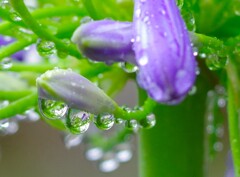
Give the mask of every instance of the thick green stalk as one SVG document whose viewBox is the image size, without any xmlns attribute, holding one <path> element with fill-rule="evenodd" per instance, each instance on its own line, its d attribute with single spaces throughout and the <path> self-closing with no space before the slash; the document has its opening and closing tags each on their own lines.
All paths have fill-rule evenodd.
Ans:
<svg viewBox="0 0 240 177">
<path fill-rule="evenodd" d="M 229 128 L 230 142 L 233 159 L 234 165 L 235 177 L 240 177 L 240 126 L 239 128 L 240 122 L 239 118 L 240 104 L 240 97 L 239 92 L 240 94 L 239 81 L 238 74 L 236 68 L 236 66 L 231 62 L 230 61 L 227 69 L 228 73 L 229 80 L 228 78 L 228 118 Z"/>
<path fill-rule="evenodd" d="M 140 177 L 203 177 L 204 175 L 204 118 L 206 98 L 206 94 L 209 87 L 206 82 L 198 82 L 197 87 L 197 92 L 194 96 L 189 96 L 184 102 L 179 105 L 173 106 L 167 106 L 159 105 L 155 108 L 155 112 L 157 120 L 157 126 L 150 130 L 141 130 L 139 137 L 139 169 Z"/>
</svg>

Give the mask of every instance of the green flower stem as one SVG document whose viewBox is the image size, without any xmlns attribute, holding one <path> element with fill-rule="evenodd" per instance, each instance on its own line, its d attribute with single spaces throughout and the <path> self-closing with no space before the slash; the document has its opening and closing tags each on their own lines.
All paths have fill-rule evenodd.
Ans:
<svg viewBox="0 0 240 177">
<path fill-rule="evenodd" d="M 0 109 L 0 119 L 10 118 L 18 114 L 24 113 L 24 112 L 30 108 L 35 107 L 37 104 L 37 100 L 38 96 L 36 91 L 35 91 L 31 93 L 31 94 L 16 101 L 12 102 L 7 106 Z"/>
<path fill-rule="evenodd" d="M 188 96 L 181 104 L 174 106 L 167 106 L 159 105 L 153 109 L 158 122 L 154 128 L 147 130 L 141 129 L 139 136 L 139 171 L 140 177 L 204 177 L 204 114 L 207 92 L 210 88 L 206 81 L 209 78 L 197 78 L 202 81 L 197 83 L 197 93 L 192 96 Z"/>
<path fill-rule="evenodd" d="M 12 43 L 6 46 L 0 48 L 0 62 L 3 58 L 8 57 L 17 52 L 24 49 L 26 47 L 34 43 L 35 41 L 36 43 L 37 37 L 33 35 L 27 39 L 22 39 Z"/>
<path fill-rule="evenodd" d="M 77 58 L 81 58 L 79 57 L 81 56 L 75 45 L 71 44 L 70 45 L 66 45 L 66 44 L 43 28 L 42 27 L 33 17 L 28 10 L 23 1 L 24 0 L 10 0 L 14 9 L 18 12 L 25 23 L 33 32 L 41 38 L 45 40 L 51 41 L 55 43 L 57 49 L 64 52 L 68 53 L 73 56 Z"/>
<path fill-rule="evenodd" d="M 91 17 L 92 18 L 95 20 L 99 20 L 99 18 L 96 11 L 94 6 L 92 2 L 92 0 L 83 0 L 83 3 L 86 9 Z"/>
<path fill-rule="evenodd" d="M 239 84 L 240 84 L 237 71 L 235 65 L 230 61 L 227 68 L 228 76 L 229 77 L 228 82 L 228 118 L 229 126 L 230 142 L 232 153 L 234 164 L 235 173 L 235 177 L 240 177 L 240 127 L 239 129 L 240 122 L 239 117 L 240 119 L 239 113 L 240 115 L 240 89 Z"/>
<path fill-rule="evenodd" d="M 146 116 L 152 113 L 157 104 L 155 101 L 148 97 L 141 108 L 138 110 L 132 112 L 128 112 L 119 107 L 118 106 L 114 113 L 114 116 L 118 118 L 121 118 L 125 120 L 129 120 L 133 119 L 140 120 L 146 118 Z"/>
<path fill-rule="evenodd" d="M 55 17 L 67 16 L 74 15 L 82 17 L 83 16 L 86 14 L 83 9 L 78 7 L 72 6 L 60 6 L 56 7 L 46 8 L 36 10 L 31 13 L 32 15 L 35 19 L 39 19 Z M 9 17 L 9 13 L 2 9 L 0 9 L 0 15 L 5 13 L 4 18 L 11 22 L 2 22 L 0 25 L 0 33 L 3 33 L 11 28 L 15 25 L 19 25 L 25 27 L 25 25 L 22 21 L 18 22 L 15 21 L 10 18 Z M 78 24 L 79 26 L 79 23 Z"/>
<path fill-rule="evenodd" d="M 41 73 L 46 72 L 46 71 L 54 68 L 55 66 L 56 68 L 56 64 L 43 63 L 33 64 L 17 63 L 13 63 L 13 66 L 12 67 L 8 69 L 8 71 L 21 72 L 34 72 Z"/>
<path fill-rule="evenodd" d="M 13 101 L 19 99 L 28 95 L 32 93 L 32 90 L 23 90 L 11 91 L 13 90 L 9 91 L 6 91 L 0 90 L 0 100 L 4 100 Z"/>
</svg>

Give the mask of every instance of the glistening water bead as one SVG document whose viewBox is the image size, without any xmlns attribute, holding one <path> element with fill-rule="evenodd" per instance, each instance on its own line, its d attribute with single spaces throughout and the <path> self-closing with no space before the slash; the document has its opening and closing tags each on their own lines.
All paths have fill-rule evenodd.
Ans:
<svg viewBox="0 0 240 177">
<path fill-rule="evenodd" d="M 90 114 L 84 111 L 80 111 L 75 109 L 69 109 L 67 116 L 66 125 L 70 132 L 74 134 L 81 134 L 87 131 L 89 127 L 91 120 Z"/>
<path fill-rule="evenodd" d="M 156 119 L 154 114 L 150 114 L 144 119 L 140 120 L 140 122 L 139 123 L 142 128 L 150 129 L 150 128 L 154 127 L 156 123 Z"/>
<path fill-rule="evenodd" d="M 114 125 L 115 119 L 113 115 L 108 113 L 103 113 L 105 114 L 100 114 L 96 116 L 95 117 L 95 122 L 94 122 L 97 127 L 102 130 L 109 130 Z"/>
<path fill-rule="evenodd" d="M 64 118 L 65 114 L 67 113 L 68 107 L 65 103 L 57 101 L 45 99 L 41 99 L 40 97 L 39 102 L 39 110 L 40 112 L 45 118 L 50 119 L 59 119 Z"/>
</svg>

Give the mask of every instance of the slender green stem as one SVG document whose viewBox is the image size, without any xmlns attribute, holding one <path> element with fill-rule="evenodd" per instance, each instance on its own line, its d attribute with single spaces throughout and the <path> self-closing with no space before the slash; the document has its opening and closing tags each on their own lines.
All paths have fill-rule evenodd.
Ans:
<svg viewBox="0 0 240 177">
<path fill-rule="evenodd" d="M 147 98 L 147 99 L 144 103 L 142 107 L 138 110 L 131 112 L 126 111 L 121 108 L 118 107 L 114 113 L 115 117 L 117 117 L 121 118 L 125 120 L 129 120 L 133 119 L 140 120 L 146 118 L 146 116 L 152 113 L 157 104 L 155 101 L 150 98 Z"/>
<path fill-rule="evenodd" d="M 0 90 L 0 100 L 4 100 L 13 101 L 28 95 L 32 93 L 32 90 L 21 90 L 17 91 L 13 90 L 15 91 L 10 91 Z"/>
<path fill-rule="evenodd" d="M 240 94 L 239 85 L 239 80 L 235 66 L 230 62 L 227 69 L 228 73 L 229 80 L 228 81 L 228 117 L 229 127 L 230 141 L 232 153 L 234 164 L 235 173 L 235 177 L 240 177 L 240 129 L 239 124 L 240 126 L 240 119 L 239 121 L 240 115 L 240 107 L 239 92 Z"/>
<path fill-rule="evenodd" d="M 10 118 L 15 115 L 20 114 L 32 107 L 35 107 L 37 104 L 37 98 L 38 96 L 36 91 L 35 91 L 31 94 L 29 95 L 11 103 L 7 106 L 0 109 L 0 119 Z"/>
<path fill-rule="evenodd" d="M 84 5 L 91 17 L 92 18 L 95 20 L 98 20 L 99 18 L 97 14 L 96 10 L 92 2 L 92 0 L 83 0 Z"/>
<path fill-rule="evenodd" d="M 54 42 L 58 50 L 63 51 L 77 58 L 80 58 L 80 54 L 75 45 L 71 44 L 70 45 L 66 45 L 66 44 L 43 28 L 33 17 L 28 10 L 23 1 L 24 0 L 10 0 L 14 9 L 18 12 L 25 23 L 34 33 L 44 40 L 46 40 Z"/>
</svg>

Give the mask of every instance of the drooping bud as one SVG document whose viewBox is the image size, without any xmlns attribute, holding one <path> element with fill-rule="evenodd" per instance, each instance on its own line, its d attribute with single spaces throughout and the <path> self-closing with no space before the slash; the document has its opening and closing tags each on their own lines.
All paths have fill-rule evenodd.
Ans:
<svg viewBox="0 0 240 177">
<path fill-rule="evenodd" d="M 85 111 L 95 114 L 106 113 L 112 113 L 115 109 L 117 105 L 114 101 L 110 98 L 100 89 L 98 87 L 82 76 L 70 70 L 54 69 L 55 70 L 48 71 L 42 75 L 37 79 L 37 85 L 39 94 L 39 98 L 53 100 L 57 101 L 61 101 L 68 105 L 68 107 Z"/>
<path fill-rule="evenodd" d="M 135 55 L 132 49 L 132 23 L 128 22 L 121 22 L 110 20 L 102 20 L 100 21 L 92 21 L 81 25 L 73 34 L 72 41 L 77 44 L 79 49 L 83 55 L 92 60 L 97 61 L 103 61 L 107 63 L 126 61 L 130 62 L 135 64 Z"/>
<path fill-rule="evenodd" d="M 139 67 L 138 82 L 148 93 L 153 99 L 159 102 L 169 104 L 176 104 L 182 100 L 193 85 L 195 80 L 196 62 L 194 58 L 188 33 L 186 27 L 174 0 L 150 0 L 152 1 L 135 0 L 133 28 L 135 41 L 133 47 L 135 52 L 137 63 Z"/>
</svg>

